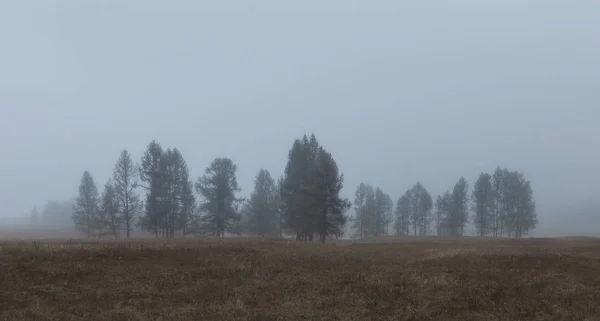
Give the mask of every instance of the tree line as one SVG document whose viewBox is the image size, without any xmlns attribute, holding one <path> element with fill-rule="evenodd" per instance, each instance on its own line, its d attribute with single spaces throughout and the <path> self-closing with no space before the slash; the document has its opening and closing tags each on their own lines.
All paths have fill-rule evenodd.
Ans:
<svg viewBox="0 0 600 321">
<path fill-rule="evenodd" d="M 295 140 L 288 154 L 288 159 L 283 175 L 275 180 L 267 169 L 260 169 L 255 177 L 253 190 L 247 198 L 241 197 L 236 175 L 237 165 L 230 158 L 216 158 L 206 167 L 204 174 L 194 180 L 190 176 L 188 165 L 178 148 L 164 148 L 156 141 L 150 142 L 140 160 L 136 164 L 127 150 L 123 150 L 116 161 L 111 178 L 104 185 L 102 191 L 98 191 L 91 173 L 84 171 L 79 186 L 79 191 L 73 210 L 72 218 L 77 230 L 87 237 L 129 237 L 136 226 L 156 237 L 170 238 L 189 235 L 223 237 L 228 234 L 278 237 L 291 236 L 303 241 L 312 241 L 316 237 L 323 242 L 329 237 L 343 237 L 348 223 L 357 230 L 354 236 L 360 238 L 386 235 L 392 222 L 397 235 L 426 235 L 434 231 L 438 235 L 463 236 L 468 219 L 469 208 L 468 185 L 462 177 L 452 191 L 436 197 L 435 211 L 432 197 L 421 183 L 417 183 L 394 203 L 391 197 L 382 190 L 363 183 L 357 187 L 354 202 L 339 195 L 345 181 L 333 157 L 317 140 L 314 134 Z M 530 184 L 521 173 L 498 168 L 493 175 L 482 174 L 476 183 L 472 196 L 473 221 L 480 235 L 505 235 L 523 236 L 537 224 Z M 347 215 L 354 204 L 355 216 Z"/>
<path fill-rule="evenodd" d="M 421 183 L 417 183 L 397 200 L 394 212 L 394 225 L 395 235 L 417 235 L 464 236 L 470 218 L 475 227 L 477 236 L 524 237 L 537 225 L 538 221 L 530 181 L 526 180 L 523 173 L 497 167 L 493 174 L 481 173 L 474 186 L 471 197 L 469 197 L 467 181 L 462 176 L 451 190 L 437 196 L 434 203 L 432 196 Z M 354 203 L 356 215 L 352 220 L 356 229 L 355 238 L 384 235 L 387 231 L 387 226 L 391 221 L 391 203 L 388 196 L 378 188 L 374 189 L 370 185 L 361 183 L 356 190 Z"/>
</svg>

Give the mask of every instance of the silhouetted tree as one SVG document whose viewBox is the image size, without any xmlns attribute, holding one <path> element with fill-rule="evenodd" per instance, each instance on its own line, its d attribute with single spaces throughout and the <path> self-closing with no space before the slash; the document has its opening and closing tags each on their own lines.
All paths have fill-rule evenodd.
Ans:
<svg viewBox="0 0 600 321">
<path fill-rule="evenodd" d="M 396 204 L 396 208 L 395 212 L 396 218 L 395 225 L 396 235 L 408 235 L 410 228 L 411 206 L 412 194 L 412 190 L 407 190 L 398 200 Z"/>
<path fill-rule="evenodd" d="M 427 235 L 429 224 L 431 220 L 431 211 L 433 204 L 432 197 L 422 184 L 418 182 L 413 187 L 410 194 L 411 198 L 410 201 L 410 219 L 413 226 L 413 231 L 416 236 L 417 234 L 417 227 L 418 229 L 418 235 Z"/>
<path fill-rule="evenodd" d="M 347 220 L 345 213 L 350 205 L 349 200 L 339 197 L 339 192 L 343 185 L 343 176 L 338 171 L 337 165 L 330 153 L 320 146 L 314 135 L 309 138 L 305 135 L 301 140 L 297 139 L 290 150 L 281 189 L 281 203 L 283 212 L 284 224 L 288 231 L 296 234 L 296 240 L 312 240 L 316 232 L 323 242 L 328 235 L 339 237 L 343 231 Z"/>
<path fill-rule="evenodd" d="M 493 213 L 494 203 L 491 179 L 491 175 L 487 173 L 481 173 L 473 188 L 473 212 L 474 210 L 473 221 L 480 237 L 486 235 L 493 230 L 494 217 Z"/>
<path fill-rule="evenodd" d="M 506 226 L 507 232 L 509 236 L 513 236 L 519 238 L 526 235 L 531 229 L 535 228 L 537 222 L 537 216 L 533 199 L 530 181 L 526 180 L 523 173 L 516 171 L 505 171 L 504 175 L 504 194 L 502 206 L 505 212 Z"/>
<path fill-rule="evenodd" d="M 503 170 L 498 166 L 495 170 L 492 176 L 492 191 L 493 213 L 493 233 L 494 237 L 502 237 L 504 230 L 506 216 L 504 207 L 505 185 L 505 180 L 504 178 L 508 171 L 507 170 Z"/>
<path fill-rule="evenodd" d="M 262 237 L 267 236 L 275 236 L 280 234 L 279 226 L 278 191 L 274 181 L 268 170 L 260 169 L 255 179 L 255 187 L 244 207 L 244 213 L 248 220 L 248 232 L 253 235 L 257 235 Z"/>
<path fill-rule="evenodd" d="M 119 231 L 121 228 L 123 222 L 123 218 L 120 212 L 120 205 L 115 188 L 112 182 L 110 181 L 105 184 L 101 197 L 100 209 L 96 224 L 99 230 L 99 236 L 108 235 L 112 235 L 115 239 L 119 239 Z"/>
<path fill-rule="evenodd" d="M 343 174 L 339 173 L 337 165 L 331 154 L 319 146 L 316 160 L 311 172 L 310 185 L 305 189 L 310 203 L 315 214 L 314 218 L 316 225 L 315 232 L 319 234 L 321 242 L 325 242 L 328 236 L 340 237 L 344 230 L 347 220 L 346 211 L 350 208 L 351 204 L 347 198 L 342 198 L 338 195 L 343 187 Z M 315 138 L 313 134 L 311 141 Z M 312 223 L 308 226 L 314 226 Z"/>
<path fill-rule="evenodd" d="M 84 233 L 87 237 L 91 237 L 97 232 L 97 226 L 99 210 L 98 204 L 99 202 L 97 188 L 92 177 L 88 171 L 84 171 L 79 187 L 79 194 L 76 200 L 76 204 L 73 208 L 73 214 L 72 216 L 76 229 Z"/>
<path fill-rule="evenodd" d="M 464 234 L 464 230 L 468 221 L 468 186 L 466 181 L 462 176 L 455 185 L 453 189 L 452 195 L 452 199 L 450 211 L 450 215 L 448 221 L 448 225 L 449 231 L 451 236 L 461 236 Z"/>
<path fill-rule="evenodd" d="M 366 196 L 369 185 L 361 182 L 357 188 L 355 192 L 355 197 L 354 202 L 355 215 L 352 219 L 353 228 L 357 229 L 357 237 L 362 239 L 365 236 L 367 208 L 366 207 Z"/>
<path fill-rule="evenodd" d="M 165 175 L 163 150 L 160 144 L 154 140 L 149 143 L 139 166 L 139 170 L 141 185 L 146 191 L 145 215 L 139 218 L 139 225 L 143 230 L 151 232 L 158 237 L 161 224 L 165 216 L 165 212 L 164 201 L 168 198 L 165 194 L 165 183 L 166 179 Z"/>
<path fill-rule="evenodd" d="M 437 236 L 445 236 L 450 235 L 449 227 L 450 223 L 450 214 L 451 210 L 452 198 L 450 192 L 446 191 L 443 196 L 439 195 L 436 200 L 435 209 L 435 216 L 437 232 Z"/>
<path fill-rule="evenodd" d="M 126 233 L 126 237 L 129 239 L 136 219 L 141 209 L 139 197 L 135 191 L 135 190 L 138 185 L 138 178 L 136 170 L 130 155 L 127 150 L 123 150 L 120 155 L 113 169 L 113 177 L 115 197 L 119 204 L 119 210 Z"/>
<path fill-rule="evenodd" d="M 216 158 L 206 170 L 204 175 L 198 179 L 195 185 L 197 192 L 203 196 L 205 201 L 200 206 L 202 213 L 202 222 L 206 231 L 220 237 L 224 237 L 227 230 L 240 219 L 237 207 L 241 200 L 235 196 L 240 190 L 237 183 L 236 174 L 237 167 L 229 158 Z"/>
</svg>

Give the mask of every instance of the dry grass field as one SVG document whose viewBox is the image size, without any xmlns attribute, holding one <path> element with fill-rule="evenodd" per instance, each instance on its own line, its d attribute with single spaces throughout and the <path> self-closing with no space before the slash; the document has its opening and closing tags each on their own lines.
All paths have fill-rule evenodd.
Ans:
<svg viewBox="0 0 600 321">
<path fill-rule="evenodd" d="M 219 244 L 212 240 L 141 241 L 68 244 L 63 242 L 43 243 L 34 248 L 32 242 L 0 242 L 0 320 L 112 320 L 370 320 L 459 320 L 464 321 L 507 320 L 600 320 L 600 240 L 579 238 L 561 239 L 496 240 L 476 238 L 451 239 L 419 238 L 390 238 L 358 243 L 347 241 L 323 245 L 259 239 L 228 239 Z"/>
</svg>

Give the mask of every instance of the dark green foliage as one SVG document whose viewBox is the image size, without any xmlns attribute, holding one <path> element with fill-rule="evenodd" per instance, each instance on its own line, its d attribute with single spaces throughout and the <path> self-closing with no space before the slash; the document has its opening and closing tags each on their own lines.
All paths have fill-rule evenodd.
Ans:
<svg viewBox="0 0 600 321">
<path fill-rule="evenodd" d="M 130 155 L 127 150 L 123 150 L 113 169 L 113 179 L 115 192 L 115 196 L 119 204 L 119 210 L 125 230 L 127 239 L 129 238 L 136 219 L 139 214 L 141 207 L 139 196 L 135 191 L 135 190 L 138 185 L 138 174 L 132 160 Z"/>
<path fill-rule="evenodd" d="M 321 147 L 318 143 L 315 136 L 311 135 L 310 139 L 305 135 L 302 140 L 297 139 L 290 150 L 283 180 L 281 184 L 281 208 L 284 221 L 284 226 L 288 233 L 295 233 L 298 240 L 312 240 L 315 233 L 320 236 L 321 241 L 325 241 L 326 237 L 332 235 L 338 237 L 342 234 L 347 220 L 345 213 L 350 206 L 350 202 L 346 199 L 338 197 L 343 184 L 343 175 L 339 173 L 337 165 L 331 154 Z"/>
<path fill-rule="evenodd" d="M 474 212 L 473 219 L 478 235 L 482 236 L 486 235 L 493 230 L 494 217 L 493 212 L 494 205 L 491 174 L 486 173 L 481 173 L 474 186 L 473 193 L 473 210 Z"/>
<path fill-rule="evenodd" d="M 73 213 L 72 217 L 76 229 L 85 234 L 86 237 L 90 237 L 94 236 L 98 229 L 99 200 L 98 195 L 98 191 L 93 179 L 89 172 L 85 171 L 82 176 L 79 188 L 79 194 L 76 200 L 76 204 L 73 208 Z"/>
<path fill-rule="evenodd" d="M 279 223 L 279 201 L 278 190 L 274 180 L 266 169 L 260 169 L 255 179 L 255 186 L 250 198 L 244 205 L 243 211 L 244 215 L 247 219 L 246 223 L 248 234 L 262 236 L 276 236 L 280 234 Z"/>
<path fill-rule="evenodd" d="M 203 233 L 215 235 L 218 237 L 224 237 L 226 231 L 230 230 L 240 218 L 238 211 L 238 206 L 242 199 L 236 197 L 236 193 L 240 191 L 237 183 L 236 174 L 237 167 L 229 158 L 216 158 L 205 171 L 204 175 L 198 179 L 195 185 L 196 191 L 203 196 L 204 201 L 200 206 L 202 213 L 201 219 L 203 227 Z"/>
</svg>

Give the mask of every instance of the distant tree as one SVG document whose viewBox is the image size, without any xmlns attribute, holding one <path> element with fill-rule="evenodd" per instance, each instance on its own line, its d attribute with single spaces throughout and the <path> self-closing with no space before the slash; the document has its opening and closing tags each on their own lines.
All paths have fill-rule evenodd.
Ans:
<svg viewBox="0 0 600 321">
<path fill-rule="evenodd" d="M 328 236 L 341 237 L 345 228 L 347 221 L 346 211 L 352 206 L 348 199 L 339 197 L 339 193 L 343 187 L 343 174 L 340 174 L 336 163 L 331 154 L 321 147 L 318 147 L 317 157 L 313 168 L 311 172 L 310 184 L 306 190 L 308 196 L 315 213 L 315 231 L 320 237 L 321 242 L 325 242 Z M 312 135 L 310 141 L 316 140 Z"/>
<path fill-rule="evenodd" d="M 114 167 L 113 172 L 113 177 L 115 197 L 119 204 L 119 210 L 126 233 L 126 237 L 129 239 L 137 217 L 141 209 L 140 199 L 135 190 L 138 185 L 138 178 L 136 169 L 130 155 L 127 150 L 123 150 Z"/>
<path fill-rule="evenodd" d="M 164 217 L 159 223 L 163 237 L 170 238 L 174 237 L 177 231 L 185 229 L 187 225 L 193 218 L 193 210 L 195 206 L 195 198 L 190 187 L 189 171 L 187 164 L 182 155 L 177 148 L 166 150 L 161 160 L 161 175 L 163 178 L 163 190 L 164 196 L 161 203 L 164 210 Z M 184 201 L 186 202 L 184 209 Z"/>
<path fill-rule="evenodd" d="M 139 224 L 142 230 L 151 232 L 158 237 L 161 224 L 164 220 L 165 214 L 164 202 L 167 197 L 165 191 L 165 183 L 166 179 L 164 169 L 164 159 L 163 150 L 160 144 L 153 140 L 148 144 L 147 149 L 142 157 L 141 162 L 138 168 L 140 176 L 141 185 L 146 191 L 145 215 L 139 218 Z"/>
<path fill-rule="evenodd" d="M 196 191 L 203 196 L 205 201 L 200 206 L 202 213 L 202 221 L 207 231 L 212 233 L 218 237 L 224 237 L 226 232 L 240 219 L 238 212 L 238 205 L 242 199 L 236 198 L 236 193 L 240 191 L 235 174 L 237 169 L 236 165 L 229 158 L 216 158 L 206 170 L 204 175 L 198 179 L 195 185 Z"/>
<path fill-rule="evenodd" d="M 197 212 L 196 198 L 194 192 L 194 183 L 189 179 L 185 179 L 190 175 L 186 173 L 187 174 L 183 175 L 182 186 L 180 198 L 180 210 L 178 218 L 177 228 L 181 230 L 184 236 L 194 232 L 192 226 L 194 221 L 199 219 Z"/>
<path fill-rule="evenodd" d="M 249 234 L 256 235 L 263 237 L 266 236 L 275 236 L 280 234 L 279 226 L 278 191 L 275 182 L 268 170 L 260 169 L 255 178 L 255 184 L 254 189 L 250 196 L 250 198 L 244 207 L 244 212 L 248 219 Z"/>
<path fill-rule="evenodd" d="M 38 227 L 40 225 L 41 219 L 41 218 L 38 212 L 37 207 L 34 207 L 30 215 L 30 226 L 34 227 Z"/>
<path fill-rule="evenodd" d="M 435 209 L 435 217 L 437 233 L 438 236 L 445 236 L 450 234 L 448 226 L 449 226 L 452 198 L 450 192 L 446 191 L 443 196 L 439 195 L 436 200 Z"/>
<path fill-rule="evenodd" d="M 513 236 L 519 238 L 528 234 L 529 231 L 535 227 L 538 221 L 535 206 L 535 202 L 533 201 L 531 185 L 529 181 L 525 179 L 523 173 L 516 171 L 510 172 L 505 170 L 504 177 L 504 194 L 502 206 L 505 212 L 506 226 L 507 232 L 509 236 Z"/>
<path fill-rule="evenodd" d="M 283 237 L 284 225 L 283 215 L 285 210 L 283 201 L 282 200 L 282 189 L 284 180 L 284 176 L 280 176 L 277 182 L 276 189 L 276 201 L 277 207 L 278 223 L 279 235 L 281 239 Z"/>
<path fill-rule="evenodd" d="M 389 225 L 392 220 L 393 210 L 393 202 L 388 194 L 384 193 L 383 190 L 378 187 L 375 190 L 375 210 L 374 214 L 376 225 L 373 229 L 376 236 L 386 235 Z"/>
<path fill-rule="evenodd" d="M 413 187 L 411 190 L 410 213 L 410 219 L 413 226 L 413 231 L 416 236 L 417 234 L 417 227 L 419 235 L 426 235 L 428 232 L 429 224 L 431 220 L 431 211 L 433 204 L 432 197 L 422 184 L 418 182 Z"/>
<path fill-rule="evenodd" d="M 99 235 L 112 235 L 115 239 L 119 239 L 119 232 L 123 223 L 123 217 L 120 213 L 120 204 L 115 187 L 111 181 L 110 181 L 105 184 L 101 197 L 100 209 L 96 224 L 99 231 Z"/>
<path fill-rule="evenodd" d="M 76 204 L 73 208 L 73 221 L 77 230 L 84 233 L 87 237 L 91 237 L 97 232 L 97 226 L 99 210 L 98 204 L 99 202 L 97 188 L 92 177 L 88 171 L 84 171 L 79 187 L 79 194 L 76 200 Z"/>
<path fill-rule="evenodd" d="M 365 235 L 366 222 L 366 196 L 368 185 L 361 182 L 355 191 L 354 206 L 355 211 L 355 215 L 352 219 L 352 227 L 357 229 L 357 237 L 362 239 Z"/>
<path fill-rule="evenodd" d="M 462 176 L 454 187 L 452 194 L 452 199 L 449 218 L 448 223 L 449 231 L 451 236 L 462 236 L 464 232 L 465 227 L 468 221 L 468 186 L 466 181 Z"/>
<path fill-rule="evenodd" d="M 338 167 L 331 154 L 320 145 L 313 134 L 309 139 L 305 134 L 304 137 L 295 141 L 288 155 L 288 159 L 281 187 L 281 207 L 283 211 L 284 225 L 289 233 L 295 233 L 297 240 L 312 241 L 315 234 L 319 235 L 323 242 L 327 236 L 335 236 L 339 238 L 344 229 L 347 219 L 345 212 L 351 204 L 347 199 L 339 197 L 339 192 L 343 184 L 343 176 L 338 171 Z"/>
<path fill-rule="evenodd" d="M 504 177 L 506 176 L 508 172 L 507 170 L 503 170 L 498 166 L 495 170 L 492 176 L 492 191 L 493 213 L 493 233 L 494 237 L 502 237 L 504 231 L 506 215 L 505 214 L 504 202 L 505 190 L 505 181 Z"/>
<path fill-rule="evenodd" d="M 395 225 L 396 235 L 409 235 L 410 225 L 411 208 L 412 190 L 407 190 L 398 200 L 396 204 L 396 208 L 395 212 L 396 218 Z"/>
<path fill-rule="evenodd" d="M 477 230 L 477 233 L 481 236 L 487 235 L 491 231 L 493 231 L 494 225 L 494 211 L 493 213 L 494 204 L 492 184 L 492 179 L 490 174 L 486 173 L 481 173 L 473 188 L 473 195 L 472 195 L 474 203 L 473 208 L 474 213 L 473 218 L 473 222 Z"/>
<path fill-rule="evenodd" d="M 291 149 L 288 154 L 288 160 L 284 174 L 281 191 L 284 225 L 288 233 L 294 233 L 296 236 L 296 240 L 312 240 L 312 230 L 310 217 L 311 213 L 307 199 L 307 188 L 309 184 L 311 165 L 311 151 L 308 147 L 308 139 L 305 135 L 302 140 L 296 139 Z"/>
<path fill-rule="evenodd" d="M 393 202 L 388 194 L 384 193 L 380 187 L 374 188 L 370 184 L 361 183 L 356 189 L 354 202 L 356 215 L 352 218 L 353 228 L 357 229 L 358 238 L 386 235 L 389 224 L 392 222 L 393 210 Z"/>
</svg>

